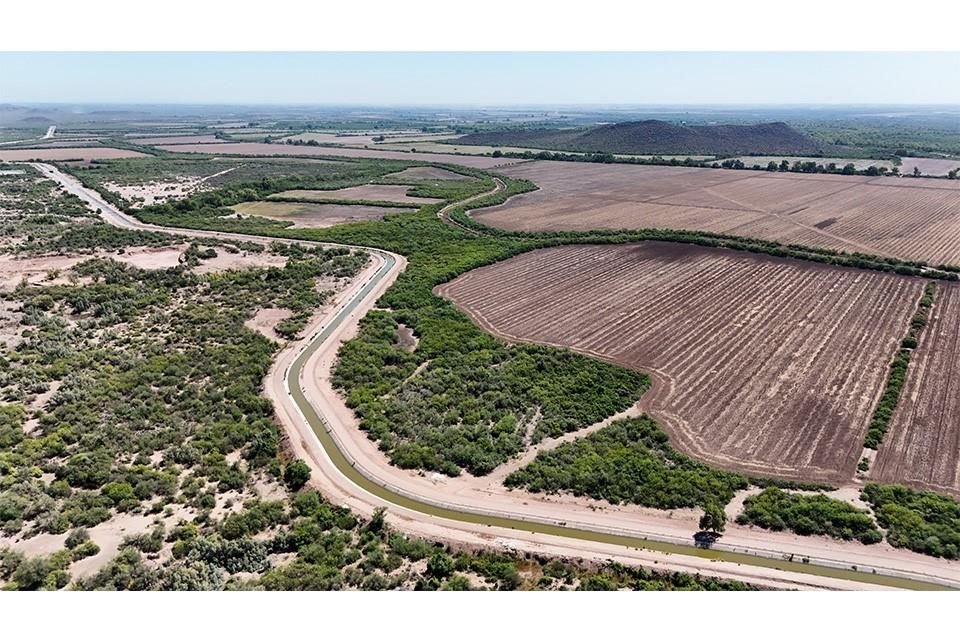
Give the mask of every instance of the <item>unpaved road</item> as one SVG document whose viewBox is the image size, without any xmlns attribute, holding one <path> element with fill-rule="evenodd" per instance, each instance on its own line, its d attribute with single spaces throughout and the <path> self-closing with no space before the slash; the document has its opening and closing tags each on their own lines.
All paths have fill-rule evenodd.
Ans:
<svg viewBox="0 0 960 640">
<path fill-rule="evenodd" d="M 890 575 L 960 588 L 960 565 L 884 546 L 865 546 L 743 529 L 727 534 L 712 551 L 697 550 L 691 545 L 693 531 L 688 522 L 678 522 L 638 509 L 596 510 L 570 500 L 542 498 L 518 492 L 445 488 L 442 482 L 392 467 L 365 436 L 355 428 L 353 415 L 331 387 L 328 374 L 341 344 L 355 335 L 359 321 L 407 264 L 402 256 L 369 248 L 372 264 L 339 295 L 328 312 L 319 314 L 304 331 L 305 338 L 292 343 L 280 353 L 265 382 L 265 392 L 273 401 L 296 454 L 310 463 L 315 484 L 329 499 L 369 516 L 377 507 L 388 507 L 390 524 L 407 533 L 461 545 L 515 549 L 599 561 L 612 560 L 664 570 L 685 571 L 732 578 L 780 588 L 851 589 L 922 586 L 912 581 L 882 578 Z M 237 241 L 271 242 L 277 239 L 231 233 L 170 228 L 145 224 L 118 210 L 73 178 L 48 165 L 34 162 L 33 166 L 99 211 L 104 220 L 115 226 Z M 782 557 L 809 558 L 809 564 L 783 562 Z M 299 241 L 305 245 L 337 245 Z"/>
</svg>

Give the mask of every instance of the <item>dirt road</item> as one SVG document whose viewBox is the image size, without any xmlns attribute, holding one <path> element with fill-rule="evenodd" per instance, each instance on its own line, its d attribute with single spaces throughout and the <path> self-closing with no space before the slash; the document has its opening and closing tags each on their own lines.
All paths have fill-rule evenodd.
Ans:
<svg viewBox="0 0 960 640">
<path fill-rule="evenodd" d="M 377 507 L 387 507 L 391 525 L 404 532 L 461 545 L 511 549 L 601 561 L 612 560 L 664 570 L 685 571 L 732 578 L 772 587 L 832 589 L 921 588 L 925 582 L 960 587 L 960 565 L 878 545 L 873 547 L 743 529 L 726 535 L 713 550 L 696 549 L 692 544 L 693 528 L 685 517 L 676 521 L 650 510 L 631 508 L 600 509 L 574 500 L 535 496 L 470 482 L 461 486 L 394 468 L 356 427 L 354 416 L 330 385 L 329 373 L 341 344 L 355 335 L 359 321 L 407 265 L 403 256 L 368 248 L 373 263 L 344 291 L 340 293 L 329 311 L 313 319 L 301 338 L 281 352 L 265 381 L 265 392 L 274 402 L 295 453 L 311 465 L 314 483 L 330 499 L 369 516 Z M 114 208 L 93 191 L 49 165 L 38 163 L 31 165 L 98 210 L 105 221 L 120 227 L 177 233 L 194 237 L 265 242 L 277 240 L 242 234 L 169 228 L 146 224 Z M 301 241 L 304 245 L 335 246 Z"/>
</svg>

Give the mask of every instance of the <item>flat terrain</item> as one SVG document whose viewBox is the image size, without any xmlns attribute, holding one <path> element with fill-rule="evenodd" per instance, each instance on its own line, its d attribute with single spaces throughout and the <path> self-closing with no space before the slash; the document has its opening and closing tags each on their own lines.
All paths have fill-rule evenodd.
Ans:
<svg viewBox="0 0 960 640">
<path fill-rule="evenodd" d="M 508 339 L 564 346 L 653 374 L 654 384 L 640 404 L 661 421 L 678 449 L 725 468 L 803 479 L 841 482 L 852 478 L 870 416 L 884 384 L 887 366 L 920 296 L 923 281 L 880 273 L 814 265 L 723 250 L 654 242 L 614 246 L 568 246 L 534 251 L 466 274 L 437 289 L 487 330 Z"/>
<path fill-rule="evenodd" d="M 369 184 L 332 190 L 293 190 L 272 194 L 272 198 L 293 198 L 309 200 L 332 200 L 381 201 L 414 204 L 418 205 L 439 202 L 439 199 L 408 196 L 407 192 L 411 187 L 404 185 L 391 185 Z"/>
<path fill-rule="evenodd" d="M 389 174 L 384 177 L 399 180 L 404 180 L 408 179 L 417 181 L 424 180 L 443 180 L 464 179 L 463 175 L 438 167 L 425 166 L 421 167 L 411 167 L 395 173 Z"/>
<path fill-rule="evenodd" d="M 784 159 L 792 164 L 797 161 L 804 162 L 814 162 L 820 165 L 826 166 L 831 163 L 835 163 L 840 168 L 852 163 L 857 170 L 864 170 L 872 166 L 879 168 L 884 167 L 888 169 L 894 169 L 894 163 L 889 160 L 884 160 L 857 158 L 825 157 L 795 156 L 740 156 L 738 159 L 748 167 L 755 165 L 766 167 L 769 162 L 775 162 L 779 165 Z"/>
<path fill-rule="evenodd" d="M 954 284 L 940 284 L 929 321 L 923 332 L 916 352 L 910 362 L 904 389 L 870 476 L 873 480 L 892 481 L 906 481 L 915 486 L 960 495 L 960 287 Z"/>
<path fill-rule="evenodd" d="M 534 181 L 541 190 L 512 198 L 508 203 L 476 212 L 476 218 L 483 223 L 507 229 L 527 231 L 660 228 L 698 230 L 890 256 L 908 260 L 960 264 L 960 181 L 925 179 L 740 171 L 658 166 L 605 165 L 537 161 L 504 168 L 504 174 Z"/>
<path fill-rule="evenodd" d="M 343 147 L 306 146 L 249 142 L 226 144 L 158 145 L 158 149 L 183 153 L 223 154 L 260 156 L 286 155 L 291 156 L 330 156 L 360 158 L 378 158 L 398 160 L 448 163 L 484 169 L 515 161 L 504 158 L 481 157 L 420 153 L 410 153 L 397 151 Z"/>
<path fill-rule="evenodd" d="M 919 158 L 905 157 L 901 159 L 901 172 L 905 174 L 911 174 L 915 167 L 920 169 L 922 175 L 935 176 L 946 176 L 950 170 L 960 169 L 960 159 L 956 158 L 952 159 L 932 158 Z"/>
<path fill-rule="evenodd" d="M 10 162 L 31 160 L 36 159 L 49 161 L 107 159 L 140 157 L 146 155 L 135 151 L 105 147 L 73 147 L 67 148 L 60 147 L 56 148 L 30 149 L 12 149 L 0 151 L 0 161 Z"/>
<path fill-rule="evenodd" d="M 241 216 L 258 216 L 291 223 L 294 228 L 324 228 L 344 223 L 368 220 L 381 219 L 386 215 L 412 212 L 414 209 L 360 205 L 325 204 L 259 201 L 243 203 L 230 207 Z"/>
</svg>

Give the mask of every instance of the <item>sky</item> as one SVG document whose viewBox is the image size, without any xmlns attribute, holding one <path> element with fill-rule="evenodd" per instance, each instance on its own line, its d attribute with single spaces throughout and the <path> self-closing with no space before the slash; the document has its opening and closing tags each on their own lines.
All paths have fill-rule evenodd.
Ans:
<svg viewBox="0 0 960 640">
<path fill-rule="evenodd" d="M 97 103 L 460 105 L 669 104 L 960 104 L 960 53 L 437 53 L 317 53 L 0 53 L 0 103 L 48 102 Z"/>
</svg>

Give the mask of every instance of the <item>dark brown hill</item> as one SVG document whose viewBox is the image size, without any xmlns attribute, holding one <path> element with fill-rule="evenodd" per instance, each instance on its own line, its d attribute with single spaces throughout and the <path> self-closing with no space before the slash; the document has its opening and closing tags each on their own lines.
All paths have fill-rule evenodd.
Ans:
<svg viewBox="0 0 960 640">
<path fill-rule="evenodd" d="M 583 129 L 523 129 L 474 133 L 455 140 L 456 144 L 473 144 L 526 147 L 564 151 L 595 152 L 628 154 L 765 155 L 806 155 L 820 152 L 820 147 L 816 142 L 782 122 L 767 123 L 752 125 L 679 125 L 657 120 L 618 123 Z"/>
</svg>

